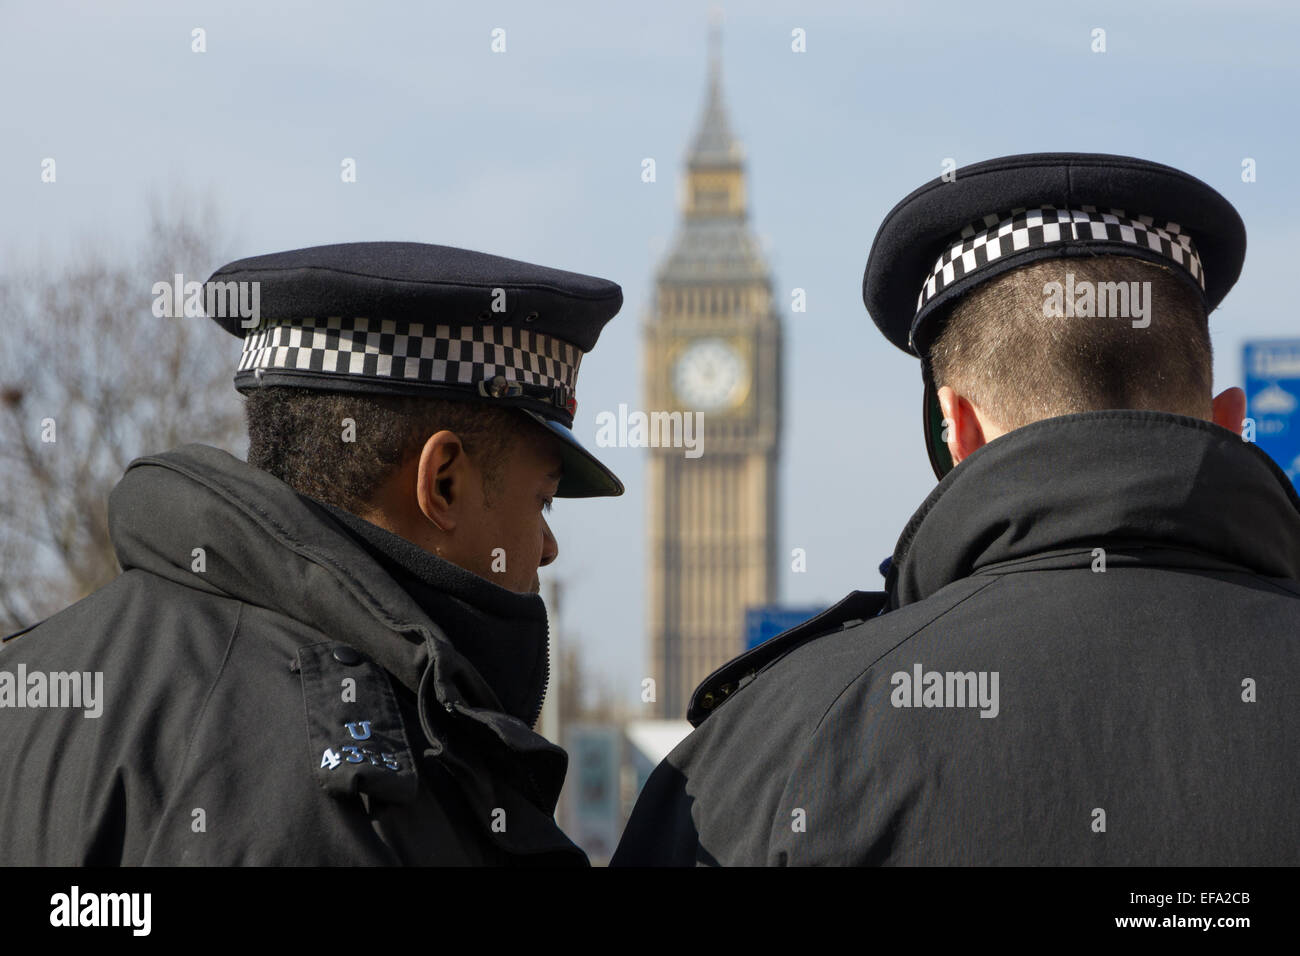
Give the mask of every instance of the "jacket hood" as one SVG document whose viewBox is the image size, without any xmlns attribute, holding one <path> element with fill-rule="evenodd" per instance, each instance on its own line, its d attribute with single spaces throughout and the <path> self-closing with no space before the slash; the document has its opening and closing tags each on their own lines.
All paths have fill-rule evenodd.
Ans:
<svg viewBox="0 0 1300 956">
<path fill-rule="evenodd" d="M 989 442 L 948 473 L 908 522 L 894 553 L 887 583 L 892 608 L 919 601 L 949 584 L 993 564 L 1074 549 L 1090 555 L 1093 548 L 1175 549 L 1194 559 L 1208 559 L 1266 576 L 1300 580 L 1300 498 L 1282 470 L 1259 448 L 1211 422 L 1158 412 L 1115 410 L 1066 416 L 1035 422 Z"/>
<path fill-rule="evenodd" d="M 171 452 L 135 460 L 109 497 L 109 530 L 122 569 L 138 568 L 188 587 L 223 595 L 276 612 L 362 650 L 418 696 L 426 667 L 432 663 L 430 683 L 441 706 L 470 714 L 518 749 L 536 749 L 544 741 L 504 714 L 491 715 L 497 699 L 490 687 L 419 604 L 321 504 L 299 495 L 279 480 L 216 448 L 189 444 Z M 506 613 L 545 623 L 545 609 L 540 597 L 506 591 L 431 555 L 441 566 L 443 584 L 463 583 L 467 593 L 497 592 Z"/>
</svg>

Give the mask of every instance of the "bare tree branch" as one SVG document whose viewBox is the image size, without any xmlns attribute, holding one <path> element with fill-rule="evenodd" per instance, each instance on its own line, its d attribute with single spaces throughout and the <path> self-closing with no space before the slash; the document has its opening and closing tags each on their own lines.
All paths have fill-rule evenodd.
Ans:
<svg viewBox="0 0 1300 956">
<path fill-rule="evenodd" d="M 231 383 L 239 343 L 202 317 L 159 318 L 153 314 L 154 283 L 173 282 L 176 274 L 200 283 L 230 255 L 212 210 L 176 198 L 151 201 L 148 230 L 135 247 L 89 248 L 65 265 L 0 277 L 0 309 L 8 341 L 0 356 L 0 464 L 7 479 L 0 511 L 0 631 L 7 632 L 29 625 L 112 580 L 119 570 L 108 533 L 106 498 L 132 459 L 191 441 L 237 450 L 243 446 L 241 405 Z"/>
</svg>

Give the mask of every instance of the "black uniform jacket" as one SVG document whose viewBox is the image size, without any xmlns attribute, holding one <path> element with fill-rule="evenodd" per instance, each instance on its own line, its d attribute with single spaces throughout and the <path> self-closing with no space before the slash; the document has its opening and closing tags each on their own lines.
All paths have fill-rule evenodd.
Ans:
<svg viewBox="0 0 1300 956">
<path fill-rule="evenodd" d="M 386 531 L 302 497 L 274 478 L 216 449 L 193 445 L 134 462 L 110 498 L 110 531 L 124 574 L 102 589 L 0 647 L 0 864 L 587 864 L 586 856 L 557 828 L 552 815 L 568 762 L 565 753 L 532 731 L 547 680 L 547 622 L 541 598 L 507 591 L 423 552 Z M 74 688 L 97 697 L 92 706 L 68 706 Z"/>
<path fill-rule="evenodd" d="M 698 728 L 665 759 L 644 786 L 613 864 L 1296 864 L 1300 854 L 1300 503 L 1285 475 L 1259 449 L 1214 424 L 1162 413 L 1110 411 L 1048 419 L 1000 437 L 965 460 L 938 485 L 909 522 L 894 553 L 885 593 L 855 593 L 819 617 L 726 664 L 696 691 L 688 717 Z"/>
</svg>

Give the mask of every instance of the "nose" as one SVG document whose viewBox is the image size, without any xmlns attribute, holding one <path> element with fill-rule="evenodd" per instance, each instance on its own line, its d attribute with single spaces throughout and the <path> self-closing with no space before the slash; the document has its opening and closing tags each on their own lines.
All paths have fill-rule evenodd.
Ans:
<svg viewBox="0 0 1300 956">
<path fill-rule="evenodd" d="M 558 555 L 558 544 L 545 519 L 542 520 L 543 542 L 542 551 L 539 566 L 546 566 L 554 562 Z"/>
</svg>

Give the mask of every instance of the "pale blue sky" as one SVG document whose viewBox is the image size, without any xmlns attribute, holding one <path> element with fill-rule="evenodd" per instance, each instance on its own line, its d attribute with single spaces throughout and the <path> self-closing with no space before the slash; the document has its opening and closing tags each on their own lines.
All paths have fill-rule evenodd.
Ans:
<svg viewBox="0 0 1300 956">
<path fill-rule="evenodd" d="M 87 236 L 108 243 L 133 242 L 145 227 L 148 196 L 178 190 L 211 199 L 241 256 L 330 242 L 389 239 L 458 245 L 611 278 L 623 285 L 626 303 L 582 368 L 577 434 L 593 445 L 598 411 L 640 405 L 640 332 L 657 260 L 674 232 L 682 158 L 703 102 L 708 3 L 60 3 L 0 3 L 0 262 L 65 259 Z M 1212 320 L 1218 388 L 1241 381 L 1240 342 L 1300 333 L 1289 294 L 1295 249 L 1299 12 L 1283 3 L 1040 3 L 733 3 L 724 11 L 724 91 L 734 130 L 747 147 L 752 221 L 773 267 L 779 302 L 796 286 L 807 289 L 809 312 L 786 316 L 786 439 L 782 468 L 781 552 L 806 548 L 809 571 L 782 576 L 781 600 L 825 604 L 853 589 L 879 586 L 876 566 L 933 483 L 918 430 L 919 369 L 878 335 L 860 303 L 861 276 L 874 231 L 893 203 L 938 172 L 945 156 L 964 164 L 1003 154 L 1054 149 L 1124 153 L 1175 165 L 1209 182 L 1238 206 L 1251 243 L 1242 279 Z M 629 488 L 622 500 L 560 502 L 553 514 L 567 594 L 564 623 L 592 666 L 635 702 L 646 666 L 643 602 L 644 451 L 602 450 Z M 213 361 L 233 362 L 237 345 L 213 326 Z M 49 155 L 58 162 L 58 184 L 40 183 L 40 161 Z M 357 159 L 359 182 L 340 183 L 341 158 Z M 208 53 L 190 53 L 190 29 L 206 28 Z M 1242 157 L 1257 159 L 1258 182 L 1240 182 Z M 641 159 L 658 161 L 658 183 L 640 182 Z M 1092 28 L 1107 30 L 1107 53 L 1090 52 Z M 789 50 L 794 27 L 807 30 L 808 53 Z M 506 29 L 507 53 L 489 51 L 495 27 Z"/>
</svg>

